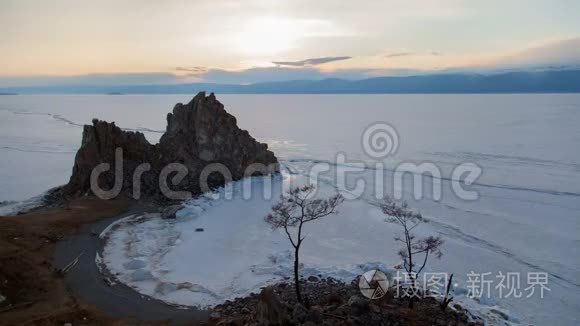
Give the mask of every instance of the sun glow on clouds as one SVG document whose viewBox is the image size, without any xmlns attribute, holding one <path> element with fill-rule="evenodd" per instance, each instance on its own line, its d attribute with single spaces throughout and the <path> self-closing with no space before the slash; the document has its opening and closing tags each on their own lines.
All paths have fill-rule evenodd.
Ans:
<svg viewBox="0 0 580 326">
<path fill-rule="evenodd" d="M 312 37 L 323 37 L 344 35 L 344 31 L 339 28 L 329 21 L 312 19 L 296 19 L 284 17 L 270 16 L 264 16 L 251 19 L 242 26 L 239 32 L 233 34 L 232 37 L 235 51 L 243 55 L 252 56 L 266 56 L 278 54 L 298 47 L 301 40 Z"/>
<path fill-rule="evenodd" d="M 169 73 L 179 77 L 202 80 L 207 76 L 222 75 L 226 72 L 240 74 L 249 69 L 280 71 L 296 70 L 313 71 L 319 79 L 319 72 L 333 72 L 339 70 L 363 71 L 374 70 L 381 74 L 388 70 L 410 70 L 414 71 L 488 67 L 502 65 L 577 64 L 579 20 L 574 14 L 580 7 L 580 0 L 569 6 L 554 6 L 551 0 L 528 0 L 525 7 L 496 0 L 483 1 L 433 0 L 363 0 L 355 2 L 293 0 L 214 0 L 182 1 L 103 0 L 90 2 L 59 0 L 51 2 L 33 1 L 0 1 L 0 27 L 4 27 L 0 47 L 1 58 L 0 77 L 53 75 L 66 76 L 90 74 Z M 557 45 L 524 50 L 542 40 L 553 40 Z M 312 59 L 348 57 L 348 60 L 312 61 Z M 492 25 L 488 17 L 495 17 Z M 187 68 L 174 71 L 175 67 Z"/>
</svg>

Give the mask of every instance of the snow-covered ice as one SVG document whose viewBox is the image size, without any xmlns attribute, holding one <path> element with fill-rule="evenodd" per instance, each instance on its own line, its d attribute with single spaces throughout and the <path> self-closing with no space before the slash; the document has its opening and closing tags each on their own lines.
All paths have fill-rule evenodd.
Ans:
<svg viewBox="0 0 580 326">
<path fill-rule="evenodd" d="M 199 306 L 210 306 L 258 291 L 261 287 L 292 276 L 292 254 L 284 232 L 271 230 L 263 219 L 278 196 L 290 184 L 297 185 L 307 183 L 306 175 L 299 173 L 305 167 L 283 161 L 283 171 L 281 176 L 272 177 L 274 191 L 270 200 L 262 197 L 263 178 L 252 178 L 253 198 L 243 199 L 243 182 L 235 182 L 231 190 L 222 189 L 214 200 L 208 195 L 191 201 L 179 212 L 177 220 L 163 220 L 157 216 L 126 227 L 118 228 L 105 248 L 105 263 L 112 272 L 119 275 L 121 281 L 133 286 L 140 292 L 173 304 Z M 339 209 L 339 214 L 307 225 L 305 241 L 301 259 L 303 275 L 328 276 L 348 281 L 370 269 L 378 269 L 394 272 L 393 267 L 401 261 L 397 258 L 398 245 L 393 239 L 400 230 L 394 225 L 385 223 L 385 218 L 366 196 L 357 200 L 347 200 Z M 472 271 L 489 272 L 495 275 L 499 272 L 520 272 L 525 276 L 531 265 L 521 257 L 474 235 L 469 235 L 433 216 L 426 215 L 431 220 L 416 231 L 420 234 L 439 234 L 445 238 L 445 254 L 441 260 L 431 260 L 429 271 L 454 273 L 458 286 L 455 290 L 456 300 L 492 324 L 518 323 L 524 315 L 521 311 L 540 309 L 544 304 L 539 297 L 515 300 L 495 298 L 490 291 L 491 298 L 472 299 L 468 296 L 467 275 Z M 564 284 L 574 280 L 550 283 L 552 291 L 562 290 L 574 284 Z M 333 193 L 336 189 L 329 184 L 320 183 L 320 195 Z M 203 228 L 204 232 L 196 232 L 196 228 Z"/>
<path fill-rule="evenodd" d="M 260 141 L 267 142 L 283 163 L 285 174 L 275 180 L 280 186 L 303 175 L 313 164 L 333 160 L 337 152 L 344 152 L 350 160 L 362 160 L 371 168 L 372 162 L 361 149 L 361 135 L 365 127 L 375 121 L 388 121 L 400 134 L 399 152 L 383 161 L 385 179 L 392 179 L 392 168 L 401 162 L 433 162 L 442 169 L 442 200 L 436 201 L 428 194 L 420 201 L 409 196 L 413 188 L 403 188 L 408 202 L 431 220 L 420 232 L 440 234 L 446 240 L 443 259 L 430 261 L 430 270 L 453 273 L 459 287 L 455 291 L 461 302 L 475 311 L 502 324 L 505 315 L 513 322 L 540 324 L 577 325 L 580 312 L 580 262 L 577 258 L 580 241 L 580 127 L 580 94 L 543 95 L 289 95 L 228 95 L 219 97 L 241 126 Z M 236 196 L 231 200 L 214 200 L 206 196 L 188 203 L 175 220 L 163 220 L 157 215 L 135 216 L 111 228 L 102 261 L 111 269 L 120 273 L 119 279 L 144 293 L 175 304 L 211 305 L 229 297 L 240 296 L 288 275 L 292 257 L 286 240 L 279 232 L 270 230 L 262 220 L 274 200 L 244 200 Z M 175 103 L 189 101 L 189 96 L 93 96 L 0 96 L 0 200 L 6 209 L 67 181 L 82 131 L 80 126 L 95 117 L 116 122 L 119 126 L 141 131 L 154 143 L 165 126 L 165 116 Z M 340 214 L 308 225 L 309 236 L 304 245 L 304 273 L 329 275 L 346 279 L 379 265 L 386 270 L 397 264 L 394 225 L 385 224 L 366 194 L 364 199 L 344 202 Z M 478 302 L 465 297 L 466 274 L 480 272 L 521 272 L 524 284 L 526 272 L 549 272 L 549 290 L 543 298 L 484 298 Z M 481 195 L 477 201 L 461 201 L 451 192 L 448 178 L 454 165 L 472 161 L 483 168 L 483 174 L 473 187 Z M 370 169 L 349 176 L 350 184 L 360 177 L 372 186 L 376 170 Z M 335 191 L 332 177 L 323 175 L 322 190 L 329 192 Z M 432 184 L 426 178 L 426 190 Z M 332 165 L 333 171 L 343 167 Z"/>
</svg>

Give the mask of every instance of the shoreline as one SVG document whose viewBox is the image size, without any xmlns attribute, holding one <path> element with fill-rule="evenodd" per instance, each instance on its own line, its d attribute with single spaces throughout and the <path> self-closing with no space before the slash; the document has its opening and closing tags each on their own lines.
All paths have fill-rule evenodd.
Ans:
<svg viewBox="0 0 580 326">
<path fill-rule="evenodd" d="M 66 207 L 42 206 L 16 216 L 0 216 L 0 292 L 7 299 L 0 304 L 0 312 L 3 324 L 11 325 L 34 324 L 94 323 L 101 324 L 113 322 L 113 320 L 94 307 L 76 299 L 69 290 L 63 279 L 52 264 L 52 258 L 58 243 L 65 238 L 78 232 L 83 226 L 112 216 L 116 216 L 129 210 L 135 203 L 125 198 L 120 198 L 107 202 L 84 196 L 71 201 Z M 122 321 L 116 320 L 115 322 L 123 325 Z"/>
<path fill-rule="evenodd" d="M 90 197 L 72 199 L 66 207 L 42 206 L 15 216 L 1 216 L 0 221 L 0 292 L 6 299 L 0 303 L 0 313 L 3 325 L 42 324 L 109 324 L 122 325 L 147 324 L 195 325 L 208 319 L 209 312 L 174 306 L 146 297 L 129 287 L 119 283 L 111 287 L 107 285 L 95 262 L 96 254 L 101 251 L 104 243 L 97 234 L 111 223 L 128 215 L 153 209 L 127 198 L 105 201 Z M 63 276 L 58 271 L 81 254 L 78 263 Z"/>
<path fill-rule="evenodd" d="M 74 296 L 82 301 L 92 305 L 114 318 L 134 318 L 140 321 L 149 322 L 157 322 L 168 321 L 172 325 L 184 325 L 207 321 L 211 311 L 200 310 L 193 307 L 175 306 L 142 294 L 130 287 L 120 282 L 109 282 L 116 277 L 109 273 L 108 269 L 99 270 L 95 261 L 96 254 L 102 257 L 102 252 L 106 240 L 100 238 L 99 234 L 114 222 L 131 215 L 143 213 L 149 210 L 139 205 L 125 213 L 117 216 L 106 218 L 95 223 L 86 225 L 77 233 L 58 243 L 55 249 L 53 260 L 55 267 L 60 268 L 65 266 L 82 252 L 78 264 L 66 274 L 64 278 L 65 282 Z"/>
</svg>

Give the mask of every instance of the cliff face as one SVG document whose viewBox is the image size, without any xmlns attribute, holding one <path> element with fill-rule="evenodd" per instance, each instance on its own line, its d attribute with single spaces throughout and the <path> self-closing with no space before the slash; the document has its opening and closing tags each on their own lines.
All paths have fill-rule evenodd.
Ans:
<svg viewBox="0 0 580 326">
<path fill-rule="evenodd" d="M 150 144 L 141 132 L 123 131 L 113 123 L 93 119 L 93 124 L 84 126 L 82 144 L 76 155 L 72 176 L 63 191 L 68 196 L 73 196 L 91 193 L 91 172 L 101 163 L 108 163 L 111 169 L 100 174 L 98 178 L 99 187 L 104 190 L 114 189 L 115 185 L 115 170 L 121 167 L 115 161 L 115 152 L 122 148 L 122 180 L 117 185 L 121 191 L 132 194 L 136 168 L 144 163 L 149 163 L 149 170 L 141 174 L 139 183 L 141 196 L 160 196 L 159 179 L 161 173 L 169 164 L 176 163 L 187 168 L 188 174 L 177 184 L 172 183 L 173 174 L 169 174 L 167 183 L 172 191 L 188 191 L 194 194 L 200 193 L 200 174 L 209 164 L 216 163 L 227 168 L 232 180 L 241 179 L 249 165 L 256 163 L 269 167 L 268 171 L 255 171 L 252 176 L 278 171 L 277 159 L 265 144 L 257 142 L 248 132 L 239 128 L 234 117 L 225 111 L 223 104 L 216 99 L 213 93 L 207 96 L 201 91 L 186 105 L 178 103 L 167 117 L 167 129 L 157 145 Z M 222 185 L 225 179 L 219 173 L 212 173 L 205 177 L 211 187 Z"/>
</svg>

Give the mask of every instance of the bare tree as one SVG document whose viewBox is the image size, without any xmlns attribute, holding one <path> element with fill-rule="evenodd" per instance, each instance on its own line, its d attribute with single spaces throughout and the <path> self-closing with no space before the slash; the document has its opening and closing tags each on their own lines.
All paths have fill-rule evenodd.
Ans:
<svg viewBox="0 0 580 326">
<path fill-rule="evenodd" d="M 272 212 L 265 217 L 265 221 L 272 226 L 273 229 L 283 229 L 295 251 L 294 256 L 294 273 L 295 289 L 298 302 L 303 303 L 299 283 L 299 253 L 301 245 L 306 237 L 302 235 L 303 229 L 303 225 L 329 215 L 337 213 L 337 208 L 344 200 L 340 194 L 324 199 L 315 199 L 311 197 L 316 188 L 312 185 L 305 185 L 307 186 L 293 188 L 287 194 L 280 196 L 280 201 L 272 207 Z M 298 228 L 294 237 L 291 233 L 290 228 Z"/>
<path fill-rule="evenodd" d="M 386 222 L 399 224 L 403 230 L 403 234 L 395 237 L 395 240 L 401 242 L 405 245 L 398 253 L 403 261 L 401 268 L 405 270 L 411 283 L 412 293 L 416 294 L 416 279 L 426 266 L 429 255 L 432 254 L 439 259 L 442 255 L 441 248 L 443 241 L 440 236 L 429 236 L 419 239 L 411 232 L 418 226 L 427 220 L 419 213 L 416 213 L 409 208 L 407 203 L 398 204 L 388 197 L 382 202 L 377 205 L 387 217 Z M 411 295 L 409 303 L 409 308 L 413 308 L 415 296 Z"/>
<path fill-rule="evenodd" d="M 453 274 L 451 274 L 446 287 L 445 294 L 442 299 L 440 303 L 440 308 L 442 311 L 446 311 L 445 310 L 449 304 L 450 303 L 453 301 L 453 297 L 450 295 L 450 291 L 452 287 Z"/>
</svg>

